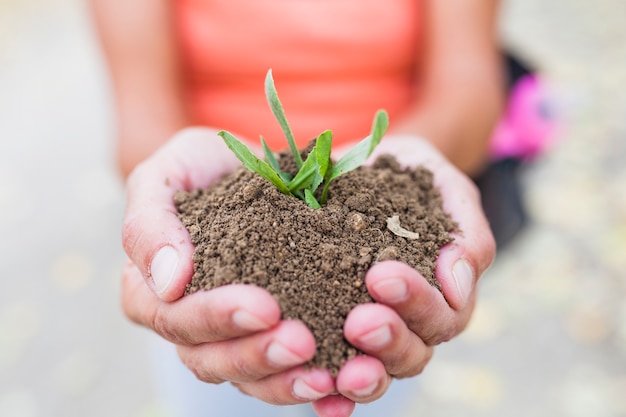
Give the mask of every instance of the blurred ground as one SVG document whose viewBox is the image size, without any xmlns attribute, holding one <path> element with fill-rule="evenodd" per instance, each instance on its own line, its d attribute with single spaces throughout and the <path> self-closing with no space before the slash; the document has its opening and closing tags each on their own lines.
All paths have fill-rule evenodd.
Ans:
<svg viewBox="0 0 626 417">
<path fill-rule="evenodd" d="M 416 395 L 405 416 L 608 417 L 626 416 L 626 190 L 626 25 L 626 2 L 617 0 L 513 0 L 505 3 L 502 30 L 504 41 L 538 67 L 566 99 L 570 122 L 559 147 L 525 169 L 523 179 L 532 225 L 504 252 L 481 282 L 480 301 L 468 332 L 440 348 L 422 377 L 424 390 Z M 0 15 L 0 417 L 77 416 L 166 417 L 151 384 L 144 332 L 125 322 L 118 308 L 118 272 L 124 256 L 118 243 L 124 193 L 111 166 L 112 106 L 102 62 L 83 3 L 76 0 L 1 0 Z"/>
</svg>

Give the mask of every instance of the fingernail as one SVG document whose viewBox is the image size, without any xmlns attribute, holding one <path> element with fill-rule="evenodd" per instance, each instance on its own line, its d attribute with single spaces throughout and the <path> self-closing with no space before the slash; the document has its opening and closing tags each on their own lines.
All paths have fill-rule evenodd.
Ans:
<svg viewBox="0 0 626 417">
<path fill-rule="evenodd" d="M 172 246 L 163 246 L 154 257 L 150 266 L 150 275 L 154 283 L 156 294 L 161 294 L 165 292 L 173 281 L 179 260 L 177 252 Z"/>
<path fill-rule="evenodd" d="M 284 367 L 285 366 L 291 366 L 303 363 L 305 360 L 294 353 L 288 349 L 280 343 L 275 341 L 276 342 L 272 342 L 268 348 L 266 353 L 268 360 L 278 366 Z"/>
<path fill-rule="evenodd" d="M 375 349 L 381 348 L 389 344 L 392 338 L 390 327 L 387 324 L 382 326 L 359 337 L 359 342 L 367 347 Z"/>
<path fill-rule="evenodd" d="M 326 394 L 320 392 L 314 389 L 300 378 L 294 380 L 292 391 L 295 396 L 301 399 L 309 401 L 317 400 L 326 396 Z"/>
<path fill-rule="evenodd" d="M 397 303 L 405 300 L 407 296 L 407 287 L 405 283 L 402 279 L 394 278 L 390 278 L 379 282 L 373 285 L 372 289 L 378 296 L 383 301 L 391 303 Z"/>
<path fill-rule="evenodd" d="M 452 272 L 454 278 L 456 283 L 457 290 L 461 299 L 464 305 L 468 300 L 468 298 L 472 290 L 474 283 L 474 274 L 473 270 L 470 265 L 465 259 L 461 259 L 456 262 L 453 267 Z"/>
<path fill-rule="evenodd" d="M 269 328 L 269 324 L 263 321 L 251 313 L 243 309 L 239 309 L 234 312 L 232 316 L 233 322 L 239 327 L 246 330 L 261 330 Z"/>
<path fill-rule="evenodd" d="M 353 390 L 353 394 L 359 397 L 367 397 L 373 394 L 376 389 L 378 385 L 378 383 L 377 382 L 373 382 L 373 383 L 363 388 L 357 390 Z"/>
</svg>

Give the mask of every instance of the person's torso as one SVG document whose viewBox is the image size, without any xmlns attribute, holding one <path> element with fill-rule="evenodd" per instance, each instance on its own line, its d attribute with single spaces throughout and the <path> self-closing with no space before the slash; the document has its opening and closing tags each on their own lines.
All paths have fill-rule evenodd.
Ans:
<svg viewBox="0 0 626 417">
<path fill-rule="evenodd" d="M 286 141 L 267 104 L 264 93 L 264 78 L 268 69 L 272 69 L 277 90 L 297 141 L 302 146 L 327 128 L 333 131 L 335 144 L 360 139 L 368 134 L 376 109 L 385 108 L 392 118 L 406 107 L 415 93 L 415 68 L 419 50 L 419 35 L 422 29 L 420 4 L 419 0 L 175 0 L 177 28 L 188 87 L 190 109 L 196 123 L 224 129 L 249 140 L 258 140 L 259 135 L 263 135 L 272 149 L 286 148 Z"/>
</svg>

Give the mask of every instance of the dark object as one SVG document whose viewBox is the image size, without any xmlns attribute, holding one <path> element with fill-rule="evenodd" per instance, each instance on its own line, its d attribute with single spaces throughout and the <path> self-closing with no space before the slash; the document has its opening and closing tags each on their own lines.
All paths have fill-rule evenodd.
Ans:
<svg viewBox="0 0 626 417">
<path fill-rule="evenodd" d="M 507 72 L 507 90 L 510 92 L 518 81 L 523 77 L 527 75 L 534 73 L 527 65 L 513 55 L 507 53 L 504 57 L 505 63 L 505 68 Z"/>
<path fill-rule="evenodd" d="M 474 179 L 481 192 L 483 208 L 488 219 L 499 250 L 511 243 L 527 225 L 528 219 L 523 199 L 523 192 L 519 178 L 519 171 L 524 162 L 519 159 L 508 158 L 503 160 L 493 161 L 480 176 Z M 511 91 L 517 82 L 523 77 L 532 73 L 531 69 L 511 54 L 506 53 L 504 57 L 507 74 L 507 91 Z"/>
<path fill-rule="evenodd" d="M 515 159 L 504 159 L 490 164 L 485 172 L 479 177 L 474 180 L 481 191 L 482 205 L 491 227 L 499 251 L 507 245 L 527 226 L 528 218 L 523 200 L 523 195 L 519 179 L 519 171 L 522 161 Z"/>
</svg>

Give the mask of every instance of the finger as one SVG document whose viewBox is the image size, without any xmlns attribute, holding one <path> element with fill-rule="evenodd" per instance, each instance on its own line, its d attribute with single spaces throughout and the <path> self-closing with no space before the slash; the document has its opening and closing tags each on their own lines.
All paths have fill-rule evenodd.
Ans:
<svg viewBox="0 0 626 417">
<path fill-rule="evenodd" d="M 396 261 L 385 261 L 374 265 L 366 274 L 366 284 L 369 292 L 375 300 L 394 309 L 406 324 L 408 328 L 429 346 L 435 345 L 450 339 L 460 332 L 469 317 L 469 308 L 461 313 L 457 312 L 449 306 L 442 294 L 414 269 L 403 263 Z"/>
<path fill-rule="evenodd" d="M 372 303 L 357 306 L 349 314 L 345 321 L 344 332 L 346 339 L 353 345 L 369 355 L 378 358 L 384 365 L 387 373 L 396 378 L 402 378 L 414 376 L 420 374 L 432 356 L 433 348 L 426 345 L 416 334 L 412 332 L 394 310 L 385 305 Z"/>
<path fill-rule="evenodd" d="M 271 375 L 302 364 L 312 359 L 315 353 L 315 341 L 312 334 L 303 323 L 296 321 L 283 321 L 270 330 L 245 337 L 225 341 L 192 346 L 178 346 L 178 353 L 184 364 L 202 381 L 212 383 L 227 381 L 242 383 L 257 381 Z"/>
<path fill-rule="evenodd" d="M 374 152 L 371 160 L 384 153 L 392 153 L 403 167 L 414 167 L 422 165 L 434 172 L 434 184 L 442 194 L 443 208 L 459 224 L 459 232 L 453 234 L 455 241 L 442 249 L 437 263 L 436 276 L 442 287 L 444 296 L 452 308 L 459 311 L 471 306 L 476 281 L 492 262 L 495 256 L 495 241 L 483 212 L 478 189 L 472 181 L 452 164 L 428 142 L 412 135 L 391 134 L 386 136 Z"/>
<path fill-rule="evenodd" d="M 189 345 L 229 339 L 268 329 L 276 325 L 280 319 L 280 309 L 274 298 L 263 289 L 250 285 L 233 285 L 221 287 L 208 291 L 200 291 L 171 303 L 162 302 L 146 285 L 138 269 L 129 262 L 124 269 L 122 287 L 122 307 L 128 318 L 137 323 L 153 330 L 172 343 Z"/>
<path fill-rule="evenodd" d="M 454 234 L 455 240 L 442 248 L 436 263 L 435 276 L 441 285 L 443 298 L 434 288 L 430 287 L 418 273 L 405 265 L 381 263 L 368 273 L 368 288 L 376 300 L 393 307 L 407 323 L 410 329 L 417 333 L 428 345 L 433 345 L 449 339 L 457 334 L 467 325 L 475 300 L 475 286 L 479 276 L 489 267 L 495 256 L 495 243 L 488 224 L 482 210 L 479 194 L 474 184 L 464 175 L 430 147 L 422 143 L 422 163 L 434 173 L 435 186 L 441 191 L 444 209 L 459 224 L 459 232 Z M 403 163 L 410 166 L 409 157 L 405 155 Z M 399 146 L 407 141 L 391 142 Z"/>
<path fill-rule="evenodd" d="M 181 297 L 186 286 L 190 281 L 193 271 L 192 253 L 194 249 L 188 233 L 179 220 L 174 203 L 174 195 L 178 191 L 205 187 L 218 179 L 222 174 L 231 170 L 237 165 L 236 159 L 221 150 L 226 147 L 213 131 L 206 129 L 187 129 L 177 135 L 150 158 L 138 166 L 130 175 L 127 184 L 127 203 L 122 232 L 123 247 L 130 258 L 137 266 L 152 288 L 161 299 L 171 301 Z"/>
<path fill-rule="evenodd" d="M 479 192 L 476 186 L 468 178 L 451 165 L 447 165 L 435 174 L 435 185 L 439 188 L 443 198 L 443 208 L 458 224 L 458 232 L 453 233 L 454 241 L 442 248 L 436 263 L 435 275 L 442 288 L 443 293 L 450 306 L 456 310 L 460 311 L 473 304 L 474 289 L 477 281 L 493 262 L 496 251 L 495 242 L 488 222 L 483 212 Z"/>
<path fill-rule="evenodd" d="M 387 390 L 391 382 L 391 378 L 386 372 L 383 364 L 378 359 L 365 355 L 359 355 L 344 364 L 337 375 L 336 382 L 337 391 L 350 400 L 361 403 L 371 402 L 381 397 Z"/>
<path fill-rule="evenodd" d="M 331 395 L 315 401 L 312 404 L 314 410 L 319 417 L 349 417 L 355 409 L 355 402 L 340 395 Z"/>
<path fill-rule="evenodd" d="M 321 369 L 311 369 L 307 370 L 302 367 L 297 367 L 284 372 L 271 375 L 264 379 L 247 383 L 235 383 L 234 385 L 244 393 L 253 396 L 271 404 L 280 405 L 289 405 L 305 403 L 322 399 L 335 392 L 335 386 L 333 378 L 327 370 Z"/>
</svg>

